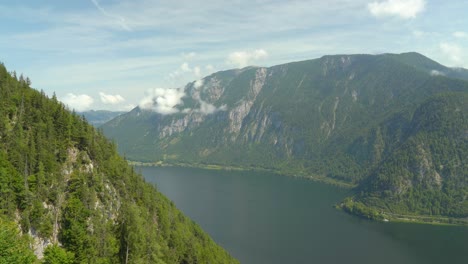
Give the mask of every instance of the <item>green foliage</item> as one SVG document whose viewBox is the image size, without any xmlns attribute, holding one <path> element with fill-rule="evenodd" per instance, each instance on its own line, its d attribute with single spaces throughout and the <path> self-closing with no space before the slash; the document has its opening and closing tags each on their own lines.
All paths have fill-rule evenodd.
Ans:
<svg viewBox="0 0 468 264">
<path fill-rule="evenodd" d="M 468 93 L 454 93 L 439 95 L 431 98 L 421 105 L 415 112 L 412 119 L 407 128 L 407 139 L 400 147 L 389 155 L 360 187 L 359 200 L 370 206 L 395 213 L 406 214 L 439 215 L 463 218 L 468 217 L 468 202 L 466 198 L 468 191 L 468 142 L 466 132 L 468 128 Z"/>
<path fill-rule="evenodd" d="M 45 249 L 44 254 L 43 264 L 72 264 L 74 260 L 74 254 L 70 252 L 68 252 L 64 249 L 56 245 L 51 245 L 53 246 L 49 246 Z"/>
<path fill-rule="evenodd" d="M 115 145 L 107 140 L 102 133 L 88 124 L 84 118 L 66 109 L 54 96 L 50 99 L 43 93 L 30 88 L 28 79 L 18 79 L 0 65 L 0 214 L 11 220 L 18 216 L 22 231 L 26 233 L 31 232 L 52 241 L 55 245 L 46 249 L 44 263 L 236 263 L 231 256 L 217 245 L 194 223 L 181 214 L 173 204 L 159 193 L 129 166 L 117 153 Z M 0 225 L 0 263 L 30 263 L 35 260 L 24 239 L 12 224 L 6 224 L 2 221 Z"/>
<path fill-rule="evenodd" d="M 348 198 L 343 201 L 342 205 L 342 209 L 349 213 L 365 218 L 373 220 L 378 220 L 380 221 L 384 219 L 384 218 L 381 213 L 380 213 L 376 210 L 367 206 L 360 202 L 356 202 L 351 199 L 352 198 Z"/>
<path fill-rule="evenodd" d="M 16 225 L 12 222 L 7 221 L 0 217 L 0 264 L 22 263 L 26 264 L 31 263 L 36 263 L 36 258 L 33 252 L 29 247 L 29 242 L 26 236 L 21 236 Z"/>
</svg>

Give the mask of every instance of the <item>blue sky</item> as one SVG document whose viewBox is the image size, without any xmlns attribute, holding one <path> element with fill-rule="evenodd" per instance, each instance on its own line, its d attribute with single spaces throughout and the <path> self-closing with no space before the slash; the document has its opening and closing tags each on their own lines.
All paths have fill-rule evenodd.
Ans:
<svg viewBox="0 0 468 264">
<path fill-rule="evenodd" d="M 249 65 L 267 66 L 294 61 L 317 58 L 327 54 L 381 53 L 388 52 L 394 53 L 417 51 L 448 66 L 468 67 L 468 1 L 416 0 L 330 0 L 326 1 L 246 0 L 216 1 L 181 0 L 173 1 L 139 0 L 34 0 L 10 1 L 0 0 L 0 59 L 9 70 L 29 76 L 34 88 L 43 90 L 51 96 L 54 91 L 58 98 L 77 110 L 95 109 L 128 110 L 158 90 L 176 88 L 219 70 L 242 67 Z"/>
</svg>

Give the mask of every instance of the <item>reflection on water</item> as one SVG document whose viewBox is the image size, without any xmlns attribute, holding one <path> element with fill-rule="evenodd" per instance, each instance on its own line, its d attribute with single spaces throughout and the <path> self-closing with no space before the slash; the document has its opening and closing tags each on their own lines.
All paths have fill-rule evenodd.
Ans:
<svg viewBox="0 0 468 264">
<path fill-rule="evenodd" d="M 347 195 L 349 191 L 332 186 L 302 179 L 280 176 L 268 173 L 216 171 L 188 168 L 139 167 L 148 182 L 156 183 L 158 189 L 172 200 L 187 215 L 194 220 L 222 246 L 243 263 L 408 263 L 468 263 L 468 227 L 435 226 L 394 223 L 380 223 L 363 220 L 331 208 Z"/>
</svg>

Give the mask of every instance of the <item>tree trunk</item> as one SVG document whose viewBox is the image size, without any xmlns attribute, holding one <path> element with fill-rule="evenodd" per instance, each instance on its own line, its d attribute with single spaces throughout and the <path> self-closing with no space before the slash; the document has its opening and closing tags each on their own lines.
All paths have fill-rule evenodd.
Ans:
<svg viewBox="0 0 468 264">
<path fill-rule="evenodd" d="M 128 258 L 129 246 L 127 241 L 126 250 L 126 257 L 125 264 L 128 264 Z"/>
</svg>

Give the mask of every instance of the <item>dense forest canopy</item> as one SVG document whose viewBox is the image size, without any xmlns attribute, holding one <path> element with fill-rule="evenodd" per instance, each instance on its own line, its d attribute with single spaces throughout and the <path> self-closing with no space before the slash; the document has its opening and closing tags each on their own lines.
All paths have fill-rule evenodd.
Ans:
<svg viewBox="0 0 468 264">
<path fill-rule="evenodd" d="M 81 116 L 69 111 L 55 97 L 49 98 L 43 93 L 32 89 L 30 79 L 8 72 L 2 63 L 0 72 L 0 263 L 32 263 L 37 262 L 32 250 L 46 263 L 233 263 L 237 262 L 211 240 L 196 224 L 186 217 L 166 198 L 134 171 L 123 158 L 118 155 L 114 144 L 106 139 L 101 132 L 95 129 Z"/>
</svg>

